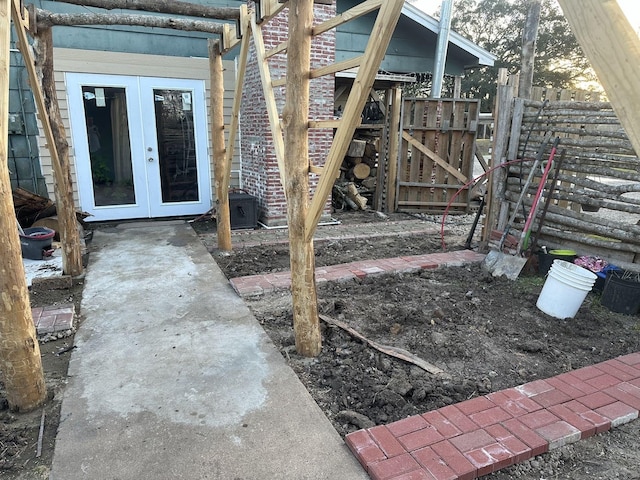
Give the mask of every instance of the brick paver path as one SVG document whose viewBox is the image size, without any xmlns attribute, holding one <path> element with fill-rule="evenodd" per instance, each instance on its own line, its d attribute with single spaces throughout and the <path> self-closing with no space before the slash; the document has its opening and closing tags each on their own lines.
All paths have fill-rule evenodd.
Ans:
<svg viewBox="0 0 640 480">
<path fill-rule="evenodd" d="M 351 263 L 316 268 L 316 283 L 331 281 L 346 281 L 371 275 L 378 275 L 388 273 L 412 272 L 424 269 L 433 269 L 450 266 L 461 266 L 467 264 L 481 262 L 485 256 L 469 250 L 400 257 L 385 259 L 356 261 Z M 240 277 L 229 280 L 239 296 L 246 297 L 256 296 L 275 291 L 289 288 L 291 283 L 290 272 L 279 272 L 275 273 Z"/>
<path fill-rule="evenodd" d="M 346 443 L 373 480 L 472 480 L 570 443 L 589 437 L 638 418 L 640 407 L 640 353 L 634 353 L 547 379 L 534 381 L 517 387 L 500 391 L 411 417 L 389 424 L 358 431 L 347 435 Z"/>
</svg>

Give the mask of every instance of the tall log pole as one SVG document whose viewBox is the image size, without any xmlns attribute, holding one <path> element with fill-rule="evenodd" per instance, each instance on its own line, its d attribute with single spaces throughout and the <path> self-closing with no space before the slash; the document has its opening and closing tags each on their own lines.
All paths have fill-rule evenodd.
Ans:
<svg viewBox="0 0 640 480">
<path fill-rule="evenodd" d="M 530 0 L 530 4 L 528 10 L 522 37 L 521 71 L 520 72 L 518 92 L 518 97 L 523 98 L 530 99 L 533 82 L 536 46 L 537 35 L 541 12 L 541 0 Z"/>
<path fill-rule="evenodd" d="M 224 114 L 224 74 L 220 41 L 209 40 L 209 51 L 211 86 L 211 97 L 210 101 L 211 107 L 212 149 L 213 155 L 216 198 L 217 232 L 218 247 L 224 251 L 232 251 L 230 220 L 230 211 L 228 189 L 224 180 L 229 169 L 225 166 L 226 156 Z"/>
<path fill-rule="evenodd" d="M 12 193 L 8 168 L 8 124 L 9 84 L 10 10 L 11 0 L 2 0 L 0 4 L 0 88 L 1 95 L 0 102 L 0 246 L 2 253 L 0 260 L 0 371 L 6 389 L 9 406 L 12 410 L 23 411 L 33 410 L 42 404 L 47 396 L 38 342 L 32 317 L 24 268 L 22 261 L 20 242 L 17 231 Z"/>
<path fill-rule="evenodd" d="M 637 154 L 640 154 L 640 96 L 637 85 L 640 74 L 640 40 L 616 0 L 558 0 L 567 20 L 582 49 L 589 60 L 606 92 L 609 99 Z"/>
<path fill-rule="evenodd" d="M 305 227 L 309 206 L 309 185 L 308 174 L 309 168 L 308 123 L 311 46 L 313 19 L 313 0 L 291 0 L 289 6 L 289 41 L 287 55 L 286 95 L 282 118 L 285 135 L 285 156 L 287 208 L 290 246 L 291 284 L 293 300 L 293 318 L 296 350 L 301 355 L 311 357 L 319 355 L 322 346 L 317 303 L 317 295 L 314 275 L 315 267 L 313 235 L 308 240 Z"/>
</svg>

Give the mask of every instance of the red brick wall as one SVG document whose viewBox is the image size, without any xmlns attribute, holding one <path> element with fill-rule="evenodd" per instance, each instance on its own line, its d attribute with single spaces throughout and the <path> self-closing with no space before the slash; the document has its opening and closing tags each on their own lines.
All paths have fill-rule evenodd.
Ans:
<svg viewBox="0 0 640 480">
<path fill-rule="evenodd" d="M 281 183 L 266 109 L 266 105 L 256 58 L 255 48 L 252 44 L 250 52 L 245 79 L 240 120 L 241 131 L 242 185 L 244 189 L 258 198 L 260 221 L 269 226 L 285 225 L 287 216 L 284 192 Z M 310 87 L 310 119 L 316 120 L 333 118 L 335 81 L 332 75 L 312 80 Z M 335 59 L 335 32 L 330 31 L 314 39 L 312 46 L 312 69 L 333 63 Z M 309 153 L 312 164 L 318 166 L 323 165 L 332 142 L 333 132 L 329 129 L 314 129 L 309 131 Z M 282 13 L 263 26 L 262 30 L 266 50 L 273 48 L 287 39 L 288 10 L 284 9 Z M 286 71 L 286 54 L 281 54 L 268 59 L 272 80 L 282 78 Z M 315 22 L 319 23 L 335 15 L 335 4 L 333 5 L 315 5 Z M 277 105 L 280 113 L 284 105 L 284 87 L 277 87 L 275 91 Z M 318 177 L 310 174 L 310 191 L 315 191 Z M 328 198 L 325 214 L 329 214 L 330 202 Z"/>
</svg>

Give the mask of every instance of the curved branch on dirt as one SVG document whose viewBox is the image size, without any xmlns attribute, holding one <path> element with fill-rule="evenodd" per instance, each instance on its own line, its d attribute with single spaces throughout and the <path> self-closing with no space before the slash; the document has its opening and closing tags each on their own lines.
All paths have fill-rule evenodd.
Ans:
<svg viewBox="0 0 640 480">
<path fill-rule="evenodd" d="M 367 338 L 355 330 L 344 323 L 325 315 L 320 314 L 320 319 L 331 325 L 338 327 L 355 337 L 359 339 L 378 351 L 412 364 L 434 375 L 446 375 L 445 371 L 439 368 L 403 349 L 397 347 L 379 344 Z"/>
</svg>

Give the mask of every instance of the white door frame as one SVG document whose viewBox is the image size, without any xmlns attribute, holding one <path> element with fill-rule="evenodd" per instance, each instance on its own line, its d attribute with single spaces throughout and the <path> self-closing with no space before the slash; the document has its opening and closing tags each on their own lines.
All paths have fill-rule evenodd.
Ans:
<svg viewBox="0 0 640 480">
<path fill-rule="evenodd" d="M 202 214 L 211 208 L 211 175 L 208 151 L 208 138 L 204 82 L 199 80 L 75 73 L 66 73 L 66 81 L 71 129 L 81 209 L 92 215 L 87 221 L 98 221 L 143 218 L 152 218 Z M 135 195 L 135 205 L 95 206 L 82 88 L 84 86 L 108 87 L 125 88 L 127 105 Z M 162 199 L 154 109 L 153 88 L 186 90 L 191 92 L 194 121 L 194 129 L 198 174 L 198 200 L 175 203 L 163 203 Z"/>
</svg>

